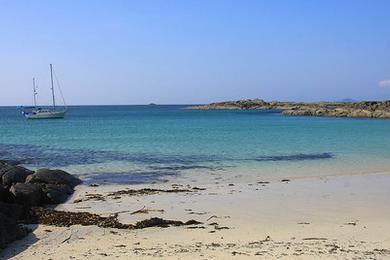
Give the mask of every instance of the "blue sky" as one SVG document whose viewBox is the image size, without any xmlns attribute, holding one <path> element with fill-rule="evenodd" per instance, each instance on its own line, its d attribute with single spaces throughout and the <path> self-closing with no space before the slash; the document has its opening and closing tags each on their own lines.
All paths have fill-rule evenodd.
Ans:
<svg viewBox="0 0 390 260">
<path fill-rule="evenodd" d="M 165 104 L 186 104 L 259 97 L 268 100 L 292 100 L 307 101 L 352 99 L 390 99 L 390 0 L 370 0 L 259 0 L 221 1 L 217 0 L 177 1 L 163 0 L 121 1 L 85 0 L 29 1 L 0 0 L 0 90 L 0 105 L 18 105 L 31 103 L 31 82 L 33 76 L 37 77 L 39 88 L 39 102 L 49 103 L 49 64 L 53 62 L 68 104 L 142 104 L 151 102 Z"/>
</svg>

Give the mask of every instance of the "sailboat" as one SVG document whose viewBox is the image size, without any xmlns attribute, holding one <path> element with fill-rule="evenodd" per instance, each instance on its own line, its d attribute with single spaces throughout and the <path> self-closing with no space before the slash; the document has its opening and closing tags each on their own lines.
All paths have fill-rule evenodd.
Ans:
<svg viewBox="0 0 390 260">
<path fill-rule="evenodd" d="M 33 109 L 30 111 L 23 111 L 23 113 L 27 119 L 53 119 L 64 118 L 66 113 L 66 109 L 58 109 L 56 105 L 55 92 L 54 92 L 53 71 L 53 67 L 51 63 L 50 65 L 51 84 L 52 100 L 52 107 L 50 108 L 43 108 L 37 107 L 36 101 L 37 91 L 35 83 L 35 78 L 33 78 L 33 87 L 34 105 Z"/>
</svg>

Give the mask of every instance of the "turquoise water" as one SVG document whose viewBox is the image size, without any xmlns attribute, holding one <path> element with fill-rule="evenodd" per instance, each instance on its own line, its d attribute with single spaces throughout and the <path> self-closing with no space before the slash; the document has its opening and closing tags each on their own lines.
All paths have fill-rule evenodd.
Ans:
<svg viewBox="0 0 390 260">
<path fill-rule="evenodd" d="M 69 108 L 66 120 L 25 120 L 16 108 L 4 107 L 0 109 L 0 158 L 21 159 L 28 166 L 33 168 L 49 166 L 63 168 L 93 181 L 132 182 L 154 181 L 196 170 L 221 170 L 227 172 L 240 171 L 245 173 L 260 172 L 270 175 L 285 171 L 291 174 L 302 172 L 317 174 L 357 173 L 390 170 L 390 120 L 301 117 L 286 117 L 275 111 L 214 111 L 186 110 L 181 106 L 81 106 Z"/>
</svg>

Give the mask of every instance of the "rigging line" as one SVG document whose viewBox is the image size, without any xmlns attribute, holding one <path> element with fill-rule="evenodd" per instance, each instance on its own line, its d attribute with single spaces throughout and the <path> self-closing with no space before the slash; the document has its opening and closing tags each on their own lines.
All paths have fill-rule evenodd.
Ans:
<svg viewBox="0 0 390 260">
<path fill-rule="evenodd" d="M 64 104 L 65 108 L 67 107 L 65 99 L 63 95 L 62 91 L 58 78 L 54 69 L 53 68 L 53 73 L 58 87 L 62 100 Z"/>
</svg>

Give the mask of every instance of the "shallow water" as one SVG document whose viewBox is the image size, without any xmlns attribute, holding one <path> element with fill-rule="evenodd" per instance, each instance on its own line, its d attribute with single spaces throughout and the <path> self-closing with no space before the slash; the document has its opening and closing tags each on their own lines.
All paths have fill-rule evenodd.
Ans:
<svg viewBox="0 0 390 260">
<path fill-rule="evenodd" d="M 293 175 L 312 176 L 365 173 L 390 170 L 390 120 L 331 118 L 303 117 L 289 117 L 281 115 L 278 111 L 216 111 L 184 110 L 182 106 L 77 106 L 69 108 L 67 116 L 64 120 L 25 120 L 17 108 L 5 107 L 0 108 L 0 158 L 21 159 L 28 167 L 58 167 L 80 175 L 91 182 L 138 183 L 158 181 L 170 177 L 200 171 L 204 172 L 221 171 L 228 175 L 237 172 L 248 174 L 259 173 L 265 176 Z"/>
</svg>

